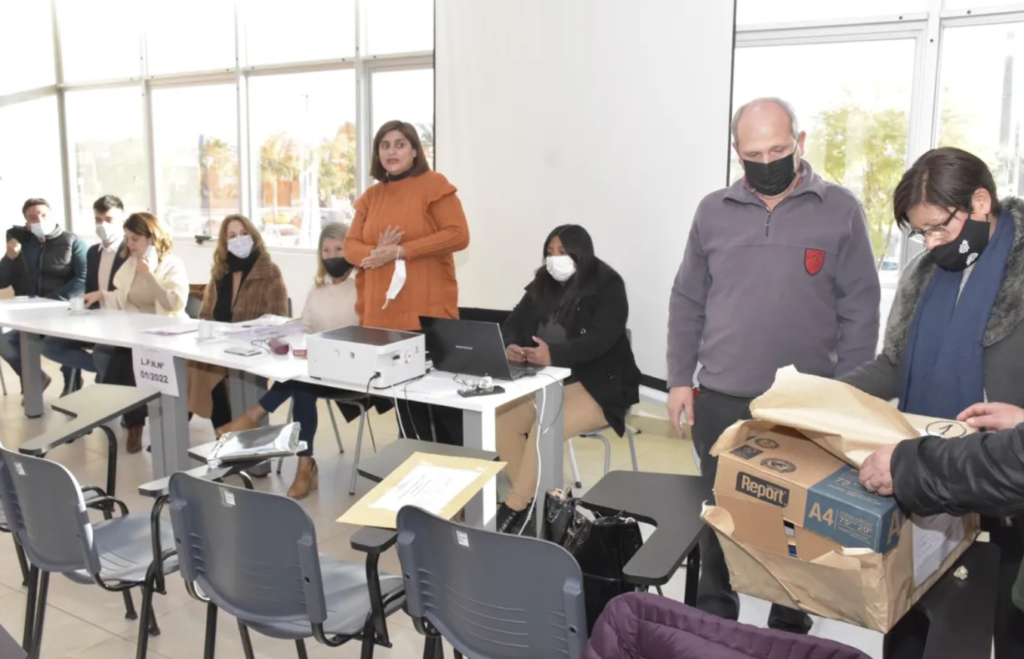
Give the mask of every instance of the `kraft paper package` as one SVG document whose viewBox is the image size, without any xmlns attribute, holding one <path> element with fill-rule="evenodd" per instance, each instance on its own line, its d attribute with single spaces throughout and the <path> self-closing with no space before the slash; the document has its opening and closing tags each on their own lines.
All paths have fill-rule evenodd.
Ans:
<svg viewBox="0 0 1024 659">
<path fill-rule="evenodd" d="M 886 633 L 964 552 L 979 533 L 978 516 L 906 518 L 892 498 L 868 493 L 858 482 L 858 467 L 878 447 L 927 433 L 952 438 L 968 435 L 969 429 L 959 422 L 904 415 L 892 406 L 837 381 L 803 375 L 790 367 L 779 371 L 773 388 L 750 405 L 754 420 L 735 424 L 724 433 L 710 452 L 720 459 L 714 489 L 716 505 L 705 508 L 703 517 L 720 538 L 734 590 L 817 615 Z"/>
</svg>

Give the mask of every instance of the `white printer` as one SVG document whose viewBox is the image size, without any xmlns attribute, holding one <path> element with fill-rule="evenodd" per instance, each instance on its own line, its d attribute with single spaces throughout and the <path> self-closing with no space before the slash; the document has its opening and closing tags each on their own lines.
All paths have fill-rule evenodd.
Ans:
<svg viewBox="0 0 1024 659">
<path fill-rule="evenodd" d="M 366 388 L 372 383 L 373 388 L 385 388 L 423 376 L 425 372 L 425 343 L 423 334 L 355 326 L 350 326 L 330 330 L 308 336 L 306 342 L 309 377 L 330 381 L 355 385 Z"/>
</svg>

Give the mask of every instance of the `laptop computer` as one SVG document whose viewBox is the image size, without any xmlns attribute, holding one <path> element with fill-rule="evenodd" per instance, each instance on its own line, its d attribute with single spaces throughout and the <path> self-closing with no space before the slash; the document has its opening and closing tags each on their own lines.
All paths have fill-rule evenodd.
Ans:
<svg viewBox="0 0 1024 659">
<path fill-rule="evenodd" d="M 500 325 L 487 322 L 420 317 L 421 325 L 425 335 L 426 350 L 436 370 L 480 377 L 488 376 L 496 379 L 510 381 L 537 374 L 541 368 L 510 363 L 507 358 Z"/>
</svg>

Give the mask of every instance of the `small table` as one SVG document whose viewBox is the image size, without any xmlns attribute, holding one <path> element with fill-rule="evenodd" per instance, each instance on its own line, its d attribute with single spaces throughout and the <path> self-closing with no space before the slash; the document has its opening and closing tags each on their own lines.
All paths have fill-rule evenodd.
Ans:
<svg viewBox="0 0 1024 659">
<path fill-rule="evenodd" d="M 702 533 L 708 532 L 700 516 L 703 503 L 708 496 L 700 477 L 692 476 L 626 471 L 612 471 L 603 477 L 582 499 L 583 505 L 607 516 L 624 512 L 642 522 L 654 525 L 656 529 L 624 568 L 624 578 L 628 583 L 646 587 L 660 587 L 668 582 L 685 559 L 687 563 L 687 570 L 684 603 L 695 607 L 700 563 L 698 542 Z"/>
</svg>

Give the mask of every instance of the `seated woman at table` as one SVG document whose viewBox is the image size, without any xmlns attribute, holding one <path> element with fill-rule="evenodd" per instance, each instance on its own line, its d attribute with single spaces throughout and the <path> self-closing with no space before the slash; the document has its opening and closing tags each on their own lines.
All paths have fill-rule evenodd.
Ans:
<svg viewBox="0 0 1024 659">
<path fill-rule="evenodd" d="M 184 263 L 181 259 L 170 254 L 173 242 L 156 217 L 149 213 L 133 213 L 124 224 L 124 245 L 122 254 L 126 259 L 113 279 L 114 290 L 91 292 L 84 296 L 86 307 L 98 302 L 104 308 L 145 313 L 178 318 L 188 318 L 184 310 L 188 295 L 188 279 Z M 135 386 L 131 349 L 119 348 L 114 351 L 103 379 L 104 383 Z M 126 450 L 130 453 L 138 452 L 142 449 L 141 437 L 148 408 L 144 405 L 125 414 L 124 423 L 127 429 Z"/>
<path fill-rule="evenodd" d="M 282 316 L 288 315 L 288 295 L 281 271 L 273 261 L 259 232 L 249 219 L 241 215 L 230 215 L 222 222 L 211 268 L 211 278 L 205 289 L 198 319 L 227 323 L 238 323 L 252 320 L 267 314 Z M 233 419 L 227 388 L 227 369 L 199 362 L 188 362 L 189 411 L 212 421 L 214 428 L 224 426 Z"/>
<path fill-rule="evenodd" d="M 563 400 L 564 434 L 566 438 L 609 425 L 622 437 L 628 408 L 639 401 L 640 371 L 636 365 L 627 333 L 628 303 L 624 281 L 615 270 L 595 256 L 591 235 L 580 225 L 564 225 L 556 228 L 543 243 L 544 266 L 537 270 L 523 297 L 502 328 L 509 362 L 570 368 L 573 374 L 565 382 Z M 537 409 L 531 396 L 501 407 L 496 422 L 497 449 L 507 468 L 513 487 L 498 512 L 498 530 L 509 533 L 522 533 L 529 523 L 537 485 Z"/>
<path fill-rule="evenodd" d="M 319 241 L 317 274 L 303 307 L 302 316 L 305 333 L 316 333 L 330 329 L 359 324 L 356 309 L 356 292 L 352 265 L 343 257 L 343 246 L 348 227 L 340 223 L 331 223 L 323 228 Z M 293 400 L 292 418 L 300 424 L 300 440 L 305 441 L 308 447 L 300 453 L 296 476 L 286 495 L 294 499 L 302 499 L 318 487 L 318 471 L 313 455 L 314 440 L 318 425 L 317 402 L 319 398 L 338 394 L 338 389 L 296 381 L 276 382 L 257 404 L 230 423 L 217 429 L 217 435 L 256 428 L 267 414 L 274 412 L 289 399 Z"/>
</svg>

